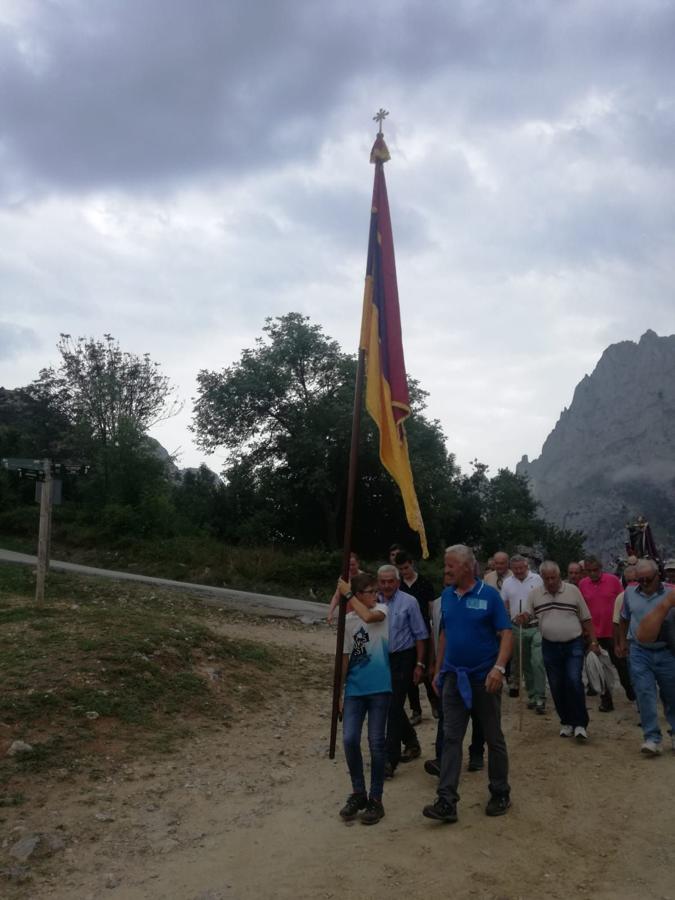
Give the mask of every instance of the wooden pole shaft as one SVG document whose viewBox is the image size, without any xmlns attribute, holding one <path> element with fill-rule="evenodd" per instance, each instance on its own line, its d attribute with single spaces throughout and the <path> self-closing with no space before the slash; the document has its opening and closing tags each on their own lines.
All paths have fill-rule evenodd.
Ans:
<svg viewBox="0 0 675 900">
<path fill-rule="evenodd" d="M 352 423 L 352 429 L 348 475 L 343 546 L 342 575 L 346 581 L 349 576 L 349 564 L 351 549 L 355 491 L 358 468 L 358 453 L 360 438 L 361 413 L 365 367 L 365 350 L 360 349 L 358 356 Z M 341 596 L 339 605 L 335 657 L 330 739 L 329 750 L 329 758 L 334 760 L 335 754 L 342 673 L 342 663 L 347 601 Z"/>
<path fill-rule="evenodd" d="M 43 462 L 45 474 L 45 479 L 42 485 L 40 507 L 37 572 L 35 600 L 37 604 L 44 603 L 45 585 L 49 562 L 49 546 L 52 499 L 52 485 L 51 460 L 45 458 Z"/>
</svg>

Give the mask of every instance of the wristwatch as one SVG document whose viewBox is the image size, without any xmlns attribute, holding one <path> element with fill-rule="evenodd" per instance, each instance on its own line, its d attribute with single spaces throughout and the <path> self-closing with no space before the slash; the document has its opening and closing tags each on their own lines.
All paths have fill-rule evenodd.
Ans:
<svg viewBox="0 0 675 900">
<path fill-rule="evenodd" d="M 495 664 L 492 668 L 498 670 L 504 677 L 506 674 L 506 670 L 503 666 Z"/>
</svg>

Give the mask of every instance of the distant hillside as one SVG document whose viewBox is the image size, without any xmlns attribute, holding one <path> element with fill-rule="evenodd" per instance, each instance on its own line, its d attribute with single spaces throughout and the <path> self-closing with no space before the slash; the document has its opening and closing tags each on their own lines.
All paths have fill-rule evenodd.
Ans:
<svg viewBox="0 0 675 900">
<path fill-rule="evenodd" d="M 648 329 L 638 343 L 625 341 L 612 345 L 605 350 L 592 374 L 583 378 L 576 388 L 571 406 L 563 411 L 555 427 L 545 442 L 540 456 L 531 463 L 525 455 L 517 467 L 517 472 L 528 476 L 535 496 L 541 502 L 546 518 L 565 528 L 582 530 L 587 534 L 586 548 L 600 552 L 606 557 L 622 553 L 627 521 L 641 513 L 651 522 L 658 545 L 671 555 L 675 549 L 675 335 L 660 337 Z"/>
</svg>

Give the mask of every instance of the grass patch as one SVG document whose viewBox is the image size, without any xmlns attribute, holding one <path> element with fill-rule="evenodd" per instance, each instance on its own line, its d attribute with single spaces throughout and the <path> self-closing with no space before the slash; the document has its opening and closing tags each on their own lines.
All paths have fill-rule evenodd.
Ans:
<svg viewBox="0 0 675 900">
<path fill-rule="evenodd" d="M 44 771 L 56 767 L 69 771 L 88 764 L 92 773 L 100 770 L 102 756 L 110 757 L 112 745 L 123 754 L 132 746 L 169 753 L 177 741 L 201 724 L 231 722 L 237 711 L 288 688 L 295 690 L 308 673 L 294 668 L 291 654 L 249 641 L 232 640 L 213 629 L 214 622 L 223 616 L 195 599 L 171 591 L 159 592 L 142 585 L 124 584 L 55 573 L 49 574 L 48 603 L 35 607 L 30 580 L 23 567 L 0 564 L 0 761 L 0 796 L 9 795 L 2 787 L 21 774 Z M 24 740 L 34 749 L 13 757 L 4 756 L 3 746 L 16 739 Z"/>
</svg>

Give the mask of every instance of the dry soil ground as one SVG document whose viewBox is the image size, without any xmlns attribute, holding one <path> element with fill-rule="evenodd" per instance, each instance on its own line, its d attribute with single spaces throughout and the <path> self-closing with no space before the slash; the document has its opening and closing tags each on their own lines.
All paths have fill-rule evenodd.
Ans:
<svg viewBox="0 0 675 900">
<path fill-rule="evenodd" d="M 434 897 L 479 898 L 675 898 L 675 814 L 675 753 L 653 760 L 639 756 L 640 734 L 633 709 L 621 698 L 614 714 L 599 715 L 592 700 L 591 740 L 585 747 L 559 738 L 555 716 L 526 714 L 520 732 L 515 701 L 505 700 L 504 721 L 512 764 L 513 807 L 506 817 L 490 820 L 483 813 L 487 793 L 485 773 L 463 774 L 459 823 L 449 827 L 423 820 L 420 808 L 434 797 L 434 780 L 424 773 L 421 760 L 400 768 L 385 790 L 386 817 L 374 828 L 342 823 L 336 814 L 349 789 L 342 752 L 333 763 L 327 759 L 329 688 L 324 693 L 312 688 L 285 704 L 263 705 L 231 728 L 197 735 L 174 756 L 129 764 L 104 783 L 35 781 L 32 803 L 4 811 L 3 837 L 47 831 L 65 836 L 65 848 L 44 862 L 26 886 L 9 885 L 10 896 L 64 900 L 105 897 L 116 900 L 262 900 L 269 898 L 338 898 L 350 900 Z M 329 660 L 335 636 L 324 627 L 244 619 L 221 624 L 228 635 L 321 651 Z M 436 723 L 428 715 L 419 731 L 426 755 L 430 755 Z"/>
</svg>

